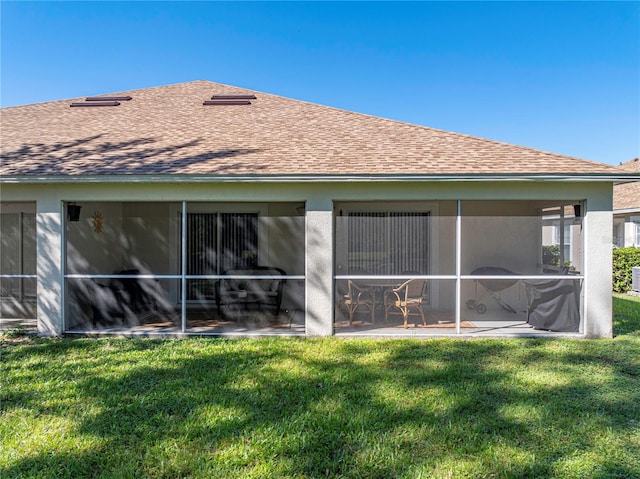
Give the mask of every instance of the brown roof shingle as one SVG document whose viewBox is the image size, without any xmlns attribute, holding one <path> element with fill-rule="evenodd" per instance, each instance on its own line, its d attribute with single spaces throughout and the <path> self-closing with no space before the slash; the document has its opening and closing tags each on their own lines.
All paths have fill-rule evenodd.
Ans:
<svg viewBox="0 0 640 479">
<path fill-rule="evenodd" d="M 0 176 L 161 175 L 385 175 L 566 174 L 609 175 L 621 172 L 612 166 L 509 144 L 371 116 L 206 81 L 193 82 L 115 93 L 134 97 L 116 107 L 70 108 L 70 103 L 85 100 L 81 98 L 1 109 L 1 155 Z M 214 94 L 248 94 L 257 95 L 250 106 L 202 106 Z"/>
<path fill-rule="evenodd" d="M 640 210 L 640 182 L 629 183 L 619 184 L 614 186 L 613 201 L 613 210 L 628 210 L 633 209 Z M 640 173 L 640 158 L 636 158 L 621 164 L 618 168 L 627 172 L 633 172 Z"/>
<path fill-rule="evenodd" d="M 619 169 L 631 172 L 640 172 L 640 158 L 635 158 L 619 165 Z"/>
</svg>

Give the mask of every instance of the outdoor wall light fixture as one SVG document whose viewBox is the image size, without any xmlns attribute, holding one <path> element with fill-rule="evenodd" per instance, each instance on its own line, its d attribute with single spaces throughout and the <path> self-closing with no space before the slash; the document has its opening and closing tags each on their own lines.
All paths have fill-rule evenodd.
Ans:
<svg viewBox="0 0 640 479">
<path fill-rule="evenodd" d="M 83 206 L 77 205 L 74 203 L 71 203 L 67 204 L 67 215 L 68 221 L 73 222 L 78 222 L 80 218 L 80 211 L 82 207 Z"/>
<path fill-rule="evenodd" d="M 574 210 L 574 215 L 576 218 L 580 218 L 582 215 L 581 205 L 579 204 L 577 204 L 573 206 Z"/>
</svg>

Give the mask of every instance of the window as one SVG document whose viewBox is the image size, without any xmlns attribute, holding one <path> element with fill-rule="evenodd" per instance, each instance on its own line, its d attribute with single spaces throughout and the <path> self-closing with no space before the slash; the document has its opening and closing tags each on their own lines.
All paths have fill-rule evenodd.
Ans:
<svg viewBox="0 0 640 479">
<path fill-rule="evenodd" d="M 581 243 L 582 227 L 579 217 L 573 216 L 573 208 L 566 206 L 557 206 L 542 208 L 542 261 L 543 269 L 552 270 L 567 267 L 580 270 L 582 263 Z M 616 229 L 614 223 L 614 234 Z"/>
<path fill-rule="evenodd" d="M 200 275 L 223 274 L 227 269 L 256 265 L 258 255 L 258 213 L 193 213 L 189 212 L 187 216 L 187 252 L 186 271 L 187 275 Z M 202 291 L 202 282 L 207 284 L 208 280 L 194 281 L 190 283 L 187 299 L 191 300 L 197 297 L 196 291 Z"/>
<path fill-rule="evenodd" d="M 421 274 L 428 274 L 429 266 L 428 255 L 429 247 L 428 212 L 349 212 L 348 231 L 348 265 L 350 273 L 359 272 L 388 275 L 396 275 L 408 271 L 415 271 Z"/>
<path fill-rule="evenodd" d="M 624 241 L 624 237 L 625 225 L 624 219 L 614 218 L 613 244 L 617 247 L 625 247 Z"/>
<path fill-rule="evenodd" d="M 570 260 L 571 256 L 571 227 L 570 223 L 565 220 L 555 222 L 554 227 L 554 242 L 553 244 L 558 246 L 563 245 L 563 257 L 565 262 Z M 561 240 L 560 235 L 562 232 L 562 242 Z"/>
</svg>

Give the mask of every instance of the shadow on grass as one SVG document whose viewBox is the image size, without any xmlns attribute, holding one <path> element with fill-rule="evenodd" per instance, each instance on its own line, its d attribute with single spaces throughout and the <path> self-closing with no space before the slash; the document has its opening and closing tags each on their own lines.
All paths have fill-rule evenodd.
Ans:
<svg viewBox="0 0 640 479">
<path fill-rule="evenodd" d="M 73 454 L 70 450 L 33 452 L 0 470 L 0 477 L 389 477 L 578 477 L 636 477 L 640 477 L 640 465 L 629 443 L 610 444 L 613 437 L 630 437 L 637 432 L 640 403 L 637 359 L 614 353 L 603 341 L 559 342 L 548 340 L 498 341 L 370 341 L 268 339 L 255 341 L 199 340 L 114 340 L 49 341 L 11 351 L 5 359 L 9 374 L 24 360 L 30 363 L 24 379 L 49 386 L 31 393 L 4 391 L 3 409 L 24 408 L 35 417 L 74 417 L 74 435 L 93 439 L 91 447 Z M 53 386 L 62 376 L 75 385 L 67 394 Z M 54 406 L 41 396 L 48 393 L 61 398 Z M 600 371 L 596 382 L 588 371 Z M 558 349 L 557 344 L 578 345 Z M 581 464 L 572 463 L 584 456 Z"/>
</svg>

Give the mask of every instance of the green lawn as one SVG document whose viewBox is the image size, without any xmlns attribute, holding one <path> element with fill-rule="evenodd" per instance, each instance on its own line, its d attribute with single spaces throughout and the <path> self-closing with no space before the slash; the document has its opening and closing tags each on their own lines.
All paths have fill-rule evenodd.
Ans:
<svg viewBox="0 0 640 479">
<path fill-rule="evenodd" d="M 0 477 L 93 478 L 275 478 L 279 477 L 404 478 L 640 478 L 640 301 L 616 295 L 615 339 L 607 340 L 510 339 L 506 340 L 421 340 L 267 339 L 245 340 L 197 339 L 171 340 L 92 339 L 34 340 L 19 343 L 9 337 L 3 342 L 0 426 Z"/>
</svg>

